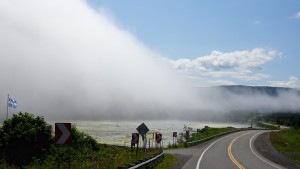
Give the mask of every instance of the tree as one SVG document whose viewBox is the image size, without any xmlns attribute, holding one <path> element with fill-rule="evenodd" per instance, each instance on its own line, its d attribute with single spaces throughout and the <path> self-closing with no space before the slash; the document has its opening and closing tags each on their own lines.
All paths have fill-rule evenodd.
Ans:
<svg viewBox="0 0 300 169">
<path fill-rule="evenodd" d="M 178 145 L 179 144 L 183 144 L 187 142 L 188 141 L 188 137 L 190 137 L 186 135 L 187 131 L 189 132 L 192 131 L 192 128 L 187 126 L 188 125 L 184 125 L 183 130 L 184 131 L 179 133 L 179 138 L 177 140 Z"/>
<path fill-rule="evenodd" d="M 13 164 L 18 166 L 22 166 L 30 164 L 33 160 L 33 158 L 44 159 L 50 147 L 51 143 L 53 143 L 52 126 L 46 123 L 43 117 L 39 116 L 34 116 L 33 114 L 25 113 L 20 113 L 18 114 L 14 114 L 12 118 L 4 121 L 3 126 L 0 130 L 1 136 L 0 143 L 1 149 L 3 149 L 6 160 L 9 164 Z"/>
</svg>

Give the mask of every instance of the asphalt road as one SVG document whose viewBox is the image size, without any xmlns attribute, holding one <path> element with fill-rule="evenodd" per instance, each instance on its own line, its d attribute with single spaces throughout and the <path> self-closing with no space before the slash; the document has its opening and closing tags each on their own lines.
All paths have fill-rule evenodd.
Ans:
<svg viewBox="0 0 300 169">
<path fill-rule="evenodd" d="M 256 137 L 260 134 L 267 131 L 243 131 L 218 138 L 200 145 L 185 149 L 167 150 L 166 153 L 175 154 L 176 156 L 187 157 L 182 165 L 177 168 L 190 169 L 248 169 L 285 169 L 285 168 L 266 159 L 259 154 L 255 149 L 253 143 Z"/>
</svg>

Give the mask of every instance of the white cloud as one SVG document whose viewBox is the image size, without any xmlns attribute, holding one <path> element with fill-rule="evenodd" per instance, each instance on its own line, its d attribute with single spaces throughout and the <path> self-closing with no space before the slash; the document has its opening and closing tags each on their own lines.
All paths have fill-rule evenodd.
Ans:
<svg viewBox="0 0 300 169">
<path fill-rule="evenodd" d="M 296 19 L 300 19 L 300 12 L 298 12 L 293 16 L 289 18 Z"/>
<path fill-rule="evenodd" d="M 249 51 L 248 50 L 242 51 L 237 51 L 225 53 L 218 51 L 214 51 L 209 55 L 196 58 L 192 60 L 183 58 L 176 60 L 164 59 L 164 61 L 167 61 L 173 68 L 179 72 L 187 74 L 193 74 L 194 76 L 219 78 L 228 77 L 237 79 L 248 80 L 258 80 L 270 77 L 270 75 L 261 73 L 256 73 L 263 70 L 263 65 L 268 62 L 281 55 L 281 53 L 277 51 L 273 50 L 269 50 L 261 48 L 256 48 Z"/>
<path fill-rule="evenodd" d="M 290 76 L 288 80 L 289 81 L 271 81 L 269 82 L 272 86 L 277 87 L 284 87 L 295 88 L 299 88 L 300 90 L 300 82 L 298 78 L 294 76 Z"/>
</svg>

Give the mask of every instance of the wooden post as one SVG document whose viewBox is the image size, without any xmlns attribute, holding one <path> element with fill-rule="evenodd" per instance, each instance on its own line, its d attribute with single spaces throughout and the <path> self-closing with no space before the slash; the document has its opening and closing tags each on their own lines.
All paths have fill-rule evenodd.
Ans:
<svg viewBox="0 0 300 169">
<path fill-rule="evenodd" d="M 60 169 L 60 150 L 59 152 L 60 146 L 58 144 L 58 169 Z"/>
<path fill-rule="evenodd" d="M 70 152 L 71 154 L 70 149 L 70 145 L 68 145 L 68 163 L 69 169 L 71 168 L 70 165 L 71 167 L 70 156 Z"/>
</svg>

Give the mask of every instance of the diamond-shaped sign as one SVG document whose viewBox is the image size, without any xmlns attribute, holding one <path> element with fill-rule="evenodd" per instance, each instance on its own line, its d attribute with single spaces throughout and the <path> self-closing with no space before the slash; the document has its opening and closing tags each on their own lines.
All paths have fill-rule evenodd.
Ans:
<svg viewBox="0 0 300 169">
<path fill-rule="evenodd" d="M 143 136 L 144 135 L 149 131 L 148 127 L 143 123 L 141 125 L 136 128 L 136 129 L 139 133 L 140 134 Z"/>
</svg>

